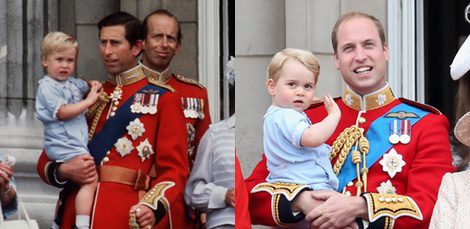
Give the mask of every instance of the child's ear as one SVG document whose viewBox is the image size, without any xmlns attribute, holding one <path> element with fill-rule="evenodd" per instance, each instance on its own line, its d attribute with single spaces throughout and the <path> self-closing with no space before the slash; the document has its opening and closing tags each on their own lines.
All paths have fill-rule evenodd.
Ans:
<svg viewBox="0 0 470 229">
<path fill-rule="evenodd" d="M 45 68 L 47 68 L 48 64 L 46 60 L 45 59 L 41 59 L 42 66 Z"/>
<path fill-rule="evenodd" d="M 273 96 L 274 94 L 274 90 L 276 82 L 272 79 L 268 79 L 267 84 L 266 82 L 267 86 L 267 89 L 269 94 Z"/>
</svg>

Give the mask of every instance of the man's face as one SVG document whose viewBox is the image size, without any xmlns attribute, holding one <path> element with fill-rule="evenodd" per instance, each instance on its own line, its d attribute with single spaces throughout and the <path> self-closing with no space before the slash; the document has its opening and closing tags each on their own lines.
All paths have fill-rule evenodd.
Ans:
<svg viewBox="0 0 470 229">
<path fill-rule="evenodd" d="M 104 63 L 106 69 L 109 74 L 115 75 L 121 73 L 130 69 L 136 65 L 136 56 L 140 53 L 142 46 L 141 41 L 139 41 L 132 47 L 125 37 L 125 29 L 123 25 L 114 26 L 102 27 L 100 34 L 100 53 Z"/>
<path fill-rule="evenodd" d="M 388 49 L 386 45 L 381 43 L 378 30 L 375 25 L 370 19 L 363 17 L 355 17 L 344 22 L 339 26 L 337 34 L 337 52 L 334 56 L 337 68 L 339 69 L 346 83 L 357 93 L 364 95 L 380 89 L 386 85 L 386 78 L 387 64 L 389 57 Z"/>
<path fill-rule="evenodd" d="M 148 32 L 144 42 L 144 50 L 143 61 L 145 65 L 155 70 L 160 72 L 166 69 L 170 65 L 171 61 L 175 54 L 179 51 L 180 45 L 178 42 L 178 26 L 177 21 L 173 18 L 166 15 L 157 15 L 150 16 L 147 21 L 148 25 Z"/>
</svg>

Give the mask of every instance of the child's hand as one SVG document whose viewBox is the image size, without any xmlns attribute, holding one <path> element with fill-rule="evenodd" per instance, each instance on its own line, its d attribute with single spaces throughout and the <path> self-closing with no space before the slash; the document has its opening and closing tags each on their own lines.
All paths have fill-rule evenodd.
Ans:
<svg viewBox="0 0 470 229">
<path fill-rule="evenodd" d="M 92 88 L 96 86 L 97 86 L 99 90 L 102 86 L 102 84 L 98 81 L 94 80 L 90 80 L 89 82 L 88 80 L 88 83 L 91 89 Z"/>
<path fill-rule="evenodd" d="M 226 193 L 225 196 L 225 200 L 226 204 L 232 207 L 235 207 L 235 190 L 233 188 L 229 188 Z"/>
<path fill-rule="evenodd" d="M 101 87 L 101 83 L 98 82 L 98 84 L 92 85 L 90 90 L 86 98 L 90 103 L 90 105 L 91 105 L 97 102 L 98 98 L 99 100 L 100 93 L 99 91 Z"/>
<path fill-rule="evenodd" d="M 325 107 L 328 113 L 328 115 L 336 115 L 339 117 L 341 116 L 341 112 L 338 106 L 334 100 L 332 99 L 331 95 L 327 95 L 323 96 Z"/>
</svg>

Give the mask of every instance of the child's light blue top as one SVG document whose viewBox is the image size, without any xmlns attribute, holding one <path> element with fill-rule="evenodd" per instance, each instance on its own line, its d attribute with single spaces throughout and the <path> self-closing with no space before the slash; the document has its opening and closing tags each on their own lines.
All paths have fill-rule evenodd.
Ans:
<svg viewBox="0 0 470 229">
<path fill-rule="evenodd" d="M 58 120 L 57 114 L 61 106 L 65 104 L 73 104 L 81 101 L 86 94 L 89 88 L 86 82 L 80 79 L 70 77 L 64 81 L 58 81 L 46 75 L 39 81 L 39 85 L 36 96 L 36 116 L 44 125 L 44 145 L 46 153 L 51 160 L 62 161 L 67 161 L 78 155 L 88 152 L 87 146 L 88 142 L 88 128 L 85 116 L 85 112 L 75 117 L 68 120 Z"/>
<path fill-rule="evenodd" d="M 264 151 L 267 158 L 267 166 L 270 173 L 267 178 L 267 182 L 284 182 L 309 185 L 315 190 L 325 189 L 336 190 L 338 186 L 338 180 L 333 171 L 329 158 L 330 146 L 323 144 L 317 147 L 301 147 L 301 138 L 304 131 L 312 124 L 304 112 L 299 112 L 293 109 L 279 107 L 272 105 L 268 109 L 264 117 L 263 136 Z"/>
</svg>

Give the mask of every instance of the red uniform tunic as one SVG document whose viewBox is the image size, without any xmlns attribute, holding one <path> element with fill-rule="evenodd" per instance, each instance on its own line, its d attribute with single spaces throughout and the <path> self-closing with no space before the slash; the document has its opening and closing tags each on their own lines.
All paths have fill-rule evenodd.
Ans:
<svg viewBox="0 0 470 229">
<path fill-rule="evenodd" d="M 344 129 L 358 123 L 359 127 L 364 129 L 364 135 L 368 131 L 372 123 L 382 116 L 387 115 L 391 117 L 397 114 L 389 113 L 390 109 L 404 103 L 413 107 L 417 107 L 429 113 L 412 126 L 410 134 L 411 140 L 406 144 L 398 142 L 384 152 L 390 156 L 393 148 L 400 156 L 392 156 L 401 169 L 395 169 L 396 174 L 390 175 L 390 165 L 382 165 L 383 156 L 370 166 L 367 177 L 367 196 L 376 198 L 369 198 L 368 207 L 369 215 L 375 217 L 384 211 L 380 208 L 385 204 L 394 209 L 402 209 L 395 212 L 394 219 L 390 217 L 381 217 L 370 224 L 382 228 L 427 228 L 430 220 L 442 177 L 447 172 L 451 172 L 455 169 L 451 164 L 451 156 L 449 142 L 449 124 L 446 117 L 433 108 L 403 99 L 395 99 L 389 87 L 363 98 L 347 89 L 341 99 L 335 99 L 342 113 L 338 127 L 327 143 L 331 145 Z M 268 172 L 266 165 L 266 159 L 263 155 L 262 161 L 256 166 L 251 175 L 246 181 L 248 190 L 250 190 L 250 208 L 251 218 L 254 224 L 279 225 L 297 222 L 303 218 L 303 214 L 293 215 L 290 209 L 292 202 L 286 199 L 286 195 L 273 191 L 276 187 L 256 192 L 252 189 L 258 184 L 265 182 Z M 314 124 L 320 121 L 328 114 L 323 106 L 317 106 L 305 111 Z M 356 170 L 354 170 L 354 179 L 341 192 L 348 195 L 356 195 L 357 190 L 355 185 L 357 181 Z M 388 121 L 382 132 L 372 133 L 376 136 L 382 136 L 388 139 L 391 134 Z M 393 198 L 389 198 L 387 203 L 382 195 L 385 192 L 398 194 Z M 371 139 L 369 139 L 371 153 L 378 147 Z M 399 120 L 406 120 L 406 116 L 412 114 L 404 110 Z M 332 159 L 332 166 L 337 162 L 338 155 Z M 361 114 L 358 118 L 361 105 L 366 112 Z M 414 218 L 405 215 L 410 212 L 414 213 Z M 400 211 L 404 209 L 409 209 L 407 213 Z M 344 172 L 342 168 L 338 175 Z M 410 205 L 403 206 L 404 202 Z M 416 205 L 412 206 L 413 200 Z M 421 215 L 421 220 L 417 219 Z"/>
<path fill-rule="evenodd" d="M 154 208 L 158 223 L 154 228 L 190 228 L 192 224 L 185 216 L 183 193 L 188 174 L 188 161 L 185 153 L 187 144 L 186 131 L 184 120 L 178 101 L 178 96 L 166 88 L 158 85 L 145 77 L 140 65 L 126 73 L 139 74 L 140 80 L 121 86 L 122 92 L 117 104 L 112 102 L 107 102 L 104 106 L 103 112 L 94 114 L 90 120 L 90 127 L 95 137 L 100 134 L 107 122 L 111 122 L 108 113 L 112 104 L 119 110 L 132 108 L 121 106 L 129 99 L 135 103 L 156 105 L 157 111 L 153 114 L 146 112 L 142 114 L 142 109 L 136 109 L 141 116 L 125 124 L 126 129 L 118 138 L 123 139 L 119 145 L 117 139 L 105 139 L 113 144 L 101 162 L 103 168 L 107 166 L 115 166 L 119 169 L 124 168 L 135 172 L 140 171 L 145 175 L 150 174 L 153 166 L 155 171 L 154 177 L 150 182 L 150 190 L 141 191 L 140 194 L 147 193 L 141 200 L 138 192 L 132 185 L 109 181 L 102 181 L 103 177 L 100 173 L 100 181 L 96 192 L 92 218 L 92 228 L 129 228 L 129 208 L 139 202 Z M 65 208 L 62 214 L 61 228 L 70 228 L 75 221 L 74 202 L 76 190 L 71 190 L 71 186 L 67 186 L 64 190 L 65 197 L 62 201 Z M 39 175 L 47 182 L 54 184 L 54 169 L 49 168 L 55 164 L 49 162 L 43 152 L 37 166 Z M 107 81 L 102 85 L 107 95 L 111 95 L 117 86 Z M 150 100 L 149 94 L 159 94 L 158 98 Z M 150 89 L 142 91 L 141 88 L 151 85 Z M 139 95 L 145 95 L 143 100 L 138 99 Z M 93 120 L 97 120 L 95 130 Z M 132 125 L 136 131 L 129 130 Z M 94 119 L 95 115 L 99 115 L 99 119 Z M 158 93 L 153 89 L 159 89 Z M 95 158 L 94 152 L 90 152 Z M 131 151 L 126 151 L 130 147 Z"/>
<path fill-rule="evenodd" d="M 237 228 L 246 229 L 251 229 L 251 224 L 250 217 L 248 209 L 248 192 L 243 179 L 243 175 L 241 169 L 240 163 L 237 156 L 235 154 L 235 196 L 236 194 L 235 207 L 236 205 L 235 212 L 236 216 L 235 220 L 235 224 Z"/>
<path fill-rule="evenodd" d="M 209 106 L 206 88 L 195 80 L 179 75 L 168 73 L 164 73 L 160 74 L 140 63 L 143 67 L 147 76 L 160 81 L 169 85 L 174 89 L 175 89 L 180 98 L 181 104 L 186 121 L 188 136 L 188 155 L 190 159 L 190 163 L 191 169 L 196 156 L 196 152 L 199 142 L 211 123 L 211 118 L 209 112 Z"/>
</svg>

